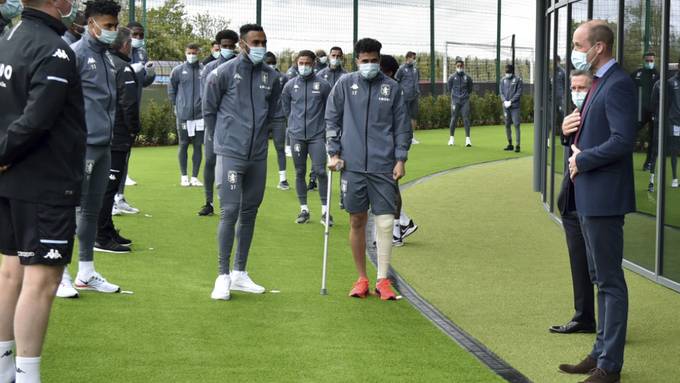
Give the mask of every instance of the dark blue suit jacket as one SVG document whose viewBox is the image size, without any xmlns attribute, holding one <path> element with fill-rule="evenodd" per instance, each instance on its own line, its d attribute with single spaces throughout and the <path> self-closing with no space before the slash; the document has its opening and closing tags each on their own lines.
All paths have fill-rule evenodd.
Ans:
<svg viewBox="0 0 680 383">
<path fill-rule="evenodd" d="M 637 132 L 636 117 L 637 108 L 635 86 L 629 76 L 618 64 L 614 64 L 599 81 L 582 114 L 582 124 L 577 146 L 582 151 L 577 157 L 577 166 L 579 171 L 574 181 L 574 195 L 577 212 L 585 216 L 612 216 L 623 215 L 636 210 L 634 187 L 633 160 L 632 153 Z"/>
</svg>

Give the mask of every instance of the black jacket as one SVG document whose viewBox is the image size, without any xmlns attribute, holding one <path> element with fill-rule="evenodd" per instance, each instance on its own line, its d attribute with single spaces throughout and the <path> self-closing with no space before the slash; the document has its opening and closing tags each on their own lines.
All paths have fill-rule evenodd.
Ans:
<svg viewBox="0 0 680 383">
<path fill-rule="evenodd" d="M 133 143 L 134 137 L 140 132 L 140 113 L 138 91 L 140 85 L 133 69 L 130 64 L 131 59 L 117 52 L 111 52 L 116 74 L 116 84 L 117 90 L 116 111 L 112 141 L 111 146 L 111 151 L 120 151 L 124 152 L 129 151 Z"/>
<path fill-rule="evenodd" d="M 0 196 L 32 202 L 63 206 L 75 206 L 79 203 L 84 166 L 86 132 L 81 81 L 76 66 L 76 55 L 60 37 L 66 30 L 61 22 L 42 12 L 32 9 L 25 9 L 22 15 L 22 23 L 0 41 L 0 66 L 3 70 L 0 80 L 0 166 L 10 165 L 9 169 L 0 174 Z"/>
</svg>

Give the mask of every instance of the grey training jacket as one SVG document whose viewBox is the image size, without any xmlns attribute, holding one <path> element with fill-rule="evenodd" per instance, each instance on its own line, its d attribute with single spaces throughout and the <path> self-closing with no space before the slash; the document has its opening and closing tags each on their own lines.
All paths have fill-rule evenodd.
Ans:
<svg viewBox="0 0 680 383">
<path fill-rule="evenodd" d="M 281 97 L 281 105 L 285 114 L 288 118 L 288 133 L 290 137 L 299 140 L 309 140 L 319 138 L 323 138 L 325 134 L 325 113 L 326 103 L 332 87 L 329 83 L 316 75 L 312 74 L 305 77 L 299 75 L 286 83 L 283 89 Z"/>
<path fill-rule="evenodd" d="M 267 124 L 274 116 L 281 92 L 280 84 L 275 70 L 262 63 L 255 65 L 242 53 L 236 58 L 222 65 L 208 75 L 203 104 L 203 110 L 206 127 L 214 130 L 214 150 L 216 154 L 243 160 L 263 160 L 267 158 L 268 136 Z"/>
<path fill-rule="evenodd" d="M 172 70 L 169 83 L 167 88 L 170 101 L 176 109 L 176 115 L 180 121 L 198 120 L 202 118 L 202 111 L 201 82 L 200 77 L 202 66 L 200 63 L 191 64 L 185 62 Z"/>
<path fill-rule="evenodd" d="M 95 146 L 110 146 L 115 118 L 117 94 L 115 66 L 111 55 L 107 50 L 108 46 L 100 42 L 86 32 L 79 41 L 70 46 L 76 55 L 77 67 L 82 83 L 87 131 L 87 144 Z"/>
<path fill-rule="evenodd" d="M 339 65 L 336 69 L 332 69 L 330 65 L 317 73 L 317 76 L 322 78 L 330 83 L 331 87 L 335 85 L 338 80 L 345 74 L 347 73 L 343 67 Z"/>
<path fill-rule="evenodd" d="M 514 75 L 509 78 L 503 78 L 501 81 L 500 97 L 503 102 L 507 101 L 511 101 L 512 103 L 509 109 L 515 109 L 520 108 L 520 101 L 522 93 L 523 85 L 522 79 Z"/>
<path fill-rule="evenodd" d="M 333 88 L 328 99 L 325 116 L 327 128 L 328 152 L 331 156 L 338 155 L 345 161 L 345 170 L 367 173 L 392 173 L 397 160 L 406 161 L 412 138 L 412 129 L 400 87 L 398 83 L 381 73 L 371 80 L 366 80 L 357 71 L 342 77 Z"/>
<path fill-rule="evenodd" d="M 409 101 L 413 100 L 419 97 L 420 93 L 419 82 L 419 73 L 417 67 L 413 65 L 402 64 L 397 71 L 395 76 L 396 81 L 400 84 L 403 91 L 404 100 Z"/>
<path fill-rule="evenodd" d="M 447 83 L 447 90 L 451 97 L 451 102 L 453 105 L 457 104 L 461 104 L 469 100 L 471 94 L 473 90 L 473 81 L 470 76 L 463 72 L 464 73 L 456 73 L 450 76 Z"/>
</svg>

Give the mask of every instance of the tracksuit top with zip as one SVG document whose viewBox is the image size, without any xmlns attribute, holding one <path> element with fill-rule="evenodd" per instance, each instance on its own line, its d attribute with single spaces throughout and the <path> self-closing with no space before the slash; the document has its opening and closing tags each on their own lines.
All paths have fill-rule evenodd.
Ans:
<svg viewBox="0 0 680 383">
<path fill-rule="evenodd" d="M 198 62 L 192 64 L 185 62 L 172 70 L 167 90 L 170 101 L 176 108 L 176 113 L 179 120 L 184 121 L 197 120 L 202 119 L 202 114 L 201 75 L 202 65 Z"/>
<path fill-rule="evenodd" d="M 503 102 L 510 101 L 511 105 L 509 109 L 516 109 L 520 108 L 520 101 L 522 94 L 523 88 L 523 84 L 522 79 L 514 75 L 509 78 L 504 77 L 501 81 L 500 90 L 500 95 Z"/>
<path fill-rule="evenodd" d="M 447 82 L 447 89 L 451 97 L 451 101 L 452 105 L 461 104 L 469 100 L 471 94 L 473 90 L 473 81 L 471 77 L 464 72 L 460 73 L 455 73 L 450 76 Z"/>
<path fill-rule="evenodd" d="M 85 109 L 85 116 L 87 128 L 87 144 L 95 146 L 110 146 L 115 119 L 116 105 L 116 73 L 113 60 L 107 45 L 100 42 L 86 32 L 79 41 L 71 45 L 76 57 L 78 70 L 81 78 Z"/>
<path fill-rule="evenodd" d="M 257 161 L 266 159 L 268 147 L 268 123 L 274 117 L 281 94 L 281 88 L 276 71 L 263 63 L 253 64 L 245 54 L 241 53 L 238 57 L 220 66 L 208 75 L 203 104 L 203 111 L 206 127 L 214 130 L 214 150 L 216 154 L 237 159 Z"/>
<path fill-rule="evenodd" d="M 329 156 L 339 155 L 345 161 L 345 170 L 366 173 L 392 173 L 396 162 L 407 160 L 412 137 L 412 128 L 399 84 L 380 72 L 371 80 L 367 80 L 356 71 L 342 77 L 333 88 L 328 99 L 325 115 L 327 130 Z"/>
<path fill-rule="evenodd" d="M 340 78 L 348 72 L 344 68 L 339 65 L 334 69 L 330 65 L 323 69 L 317 73 L 317 76 L 322 78 L 330 83 L 331 87 L 335 85 Z"/>
<path fill-rule="evenodd" d="M 283 89 L 281 97 L 281 105 L 285 114 L 288 118 L 288 133 L 290 137 L 299 140 L 311 140 L 324 137 L 325 133 L 325 113 L 326 103 L 331 90 L 331 85 L 326 81 L 313 73 L 305 77 L 299 76 L 287 82 Z"/>
</svg>

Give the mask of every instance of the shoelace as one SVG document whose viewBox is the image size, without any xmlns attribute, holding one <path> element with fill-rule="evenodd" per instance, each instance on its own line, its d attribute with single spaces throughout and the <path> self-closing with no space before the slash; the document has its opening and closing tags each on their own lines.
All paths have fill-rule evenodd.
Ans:
<svg viewBox="0 0 680 383">
<path fill-rule="evenodd" d="M 595 368 L 591 370 L 590 370 L 589 374 L 592 376 L 600 377 L 604 377 L 608 375 L 607 374 L 606 371 L 600 368 Z"/>
</svg>

